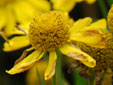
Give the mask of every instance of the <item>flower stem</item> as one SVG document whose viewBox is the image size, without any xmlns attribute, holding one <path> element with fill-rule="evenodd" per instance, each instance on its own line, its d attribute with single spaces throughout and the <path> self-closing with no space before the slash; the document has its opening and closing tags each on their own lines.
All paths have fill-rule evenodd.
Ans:
<svg viewBox="0 0 113 85">
<path fill-rule="evenodd" d="M 56 85 L 56 73 L 53 77 L 53 85 Z"/>
<path fill-rule="evenodd" d="M 105 18 L 107 18 L 107 10 L 104 0 L 97 0 L 97 1 L 102 13 L 102 16 Z"/>
<path fill-rule="evenodd" d="M 90 85 L 94 85 L 95 76 L 95 72 L 91 70 L 90 74 L 91 76 L 91 80 Z"/>
<path fill-rule="evenodd" d="M 40 80 L 41 85 L 46 85 L 46 84 L 40 76 L 39 71 L 38 73 L 38 68 L 36 68 L 36 72 L 39 80 Z"/>
<path fill-rule="evenodd" d="M 78 74 L 78 72 L 76 68 L 74 69 L 73 70 L 73 81 L 74 85 L 88 85 L 90 84 L 87 84 L 86 79 Z"/>
<path fill-rule="evenodd" d="M 58 85 L 63 85 L 62 70 L 62 65 L 61 58 L 62 56 L 60 51 L 58 50 L 56 51 L 58 56 L 57 61 L 56 73 L 58 80 L 57 78 L 58 82 Z"/>
</svg>

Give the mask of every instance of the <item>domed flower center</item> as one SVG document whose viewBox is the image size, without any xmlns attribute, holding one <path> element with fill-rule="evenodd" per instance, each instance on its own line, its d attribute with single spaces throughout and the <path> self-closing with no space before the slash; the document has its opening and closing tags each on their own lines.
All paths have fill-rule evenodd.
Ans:
<svg viewBox="0 0 113 85">
<path fill-rule="evenodd" d="M 61 12 L 55 11 L 51 11 L 53 12 L 44 13 L 34 18 L 33 22 L 30 25 L 29 34 L 28 32 L 29 39 L 32 45 L 35 49 L 39 50 L 39 49 L 43 51 L 47 51 L 54 50 L 60 47 L 64 44 L 66 44 L 68 39 L 69 39 L 69 26 L 65 19 L 65 18 Z"/>
<path fill-rule="evenodd" d="M 0 0 L 0 6 L 2 6 L 10 2 L 15 1 L 13 0 Z"/>
</svg>

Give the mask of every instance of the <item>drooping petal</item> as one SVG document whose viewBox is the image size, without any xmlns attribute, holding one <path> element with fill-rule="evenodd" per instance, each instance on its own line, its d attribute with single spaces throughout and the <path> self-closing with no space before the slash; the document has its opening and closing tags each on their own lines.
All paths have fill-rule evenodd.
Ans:
<svg viewBox="0 0 113 85">
<path fill-rule="evenodd" d="M 37 51 L 39 50 L 35 51 L 29 55 L 24 59 L 13 67 L 8 71 L 7 69 L 6 71 L 7 73 L 12 75 L 23 72 L 27 70 L 32 67 L 32 65 L 42 58 L 44 54 L 44 52 L 41 53 L 41 51 Z"/>
<path fill-rule="evenodd" d="M 51 8 L 51 6 L 49 2 L 47 1 L 49 0 L 28 0 L 27 1 L 31 3 L 29 4 L 31 4 L 37 8 L 37 10 L 42 11 L 49 11 Z"/>
<path fill-rule="evenodd" d="M 92 21 L 92 18 L 88 17 L 87 17 L 83 19 L 80 19 L 74 23 L 70 30 L 71 33 L 75 33 L 76 31 L 81 30 L 85 27 L 89 25 Z"/>
<path fill-rule="evenodd" d="M 85 29 L 93 29 L 91 28 L 96 29 L 102 29 L 106 30 L 107 24 L 107 23 L 105 19 L 101 19 L 99 20 L 98 20 L 90 25 L 84 28 Z"/>
<path fill-rule="evenodd" d="M 70 45 L 66 44 L 67 45 L 62 46 L 60 49 L 61 52 L 69 57 L 70 57 L 76 60 L 80 60 L 82 63 L 91 68 L 92 68 L 96 66 L 96 62 L 92 57 L 78 49 Z"/>
<path fill-rule="evenodd" d="M 74 7 L 76 3 L 76 0 L 51 0 L 51 1 L 53 4 L 53 8 L 57 10 L 65 11 L 69 11 L 68 12 L 72 10 Z"/>
<path fill-rule="evenodd" d="M 30 48 L 25 50 L 24 50 L 21 56 L 15 61 L 14 65 L 15 65 L 21 61 L 26 57 L 29 52 L 33 50 L 33 47 Z"/>
<path fill-rule="evenodd" d="M 49 80 L 55 73 L 56 64 L 57 56 L 56 52 L 54 51 L 50 51 L 49 62 L 48 66 L 45 72 L 45 76 L 44 74 L 45 78 L 45 80 Z"/>
<path fill-rule="evenodd" d="M 104 35 L 100 30 L 94 29 L 88 29 L 80 31 L 70 34 L 70 40 L 79 41 L 91 46 L 100 48 L 104 48 L 106 43 L 106 40 Z"/>
<path fill-rule="evenodd" d="M 7 52 L 17 50 L 19 49 L 27 46 L 31 44 L 30 43 L 27 36 L 17 36 L 9 40 L 9 43 L 5 42 L 4 45 L 4 46 L 3 50 Z"/>
</svg>

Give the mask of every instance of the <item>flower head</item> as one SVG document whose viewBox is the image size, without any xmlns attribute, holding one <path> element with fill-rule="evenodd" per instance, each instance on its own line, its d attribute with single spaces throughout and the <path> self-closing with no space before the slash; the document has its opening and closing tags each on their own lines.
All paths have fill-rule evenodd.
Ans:
<svg viewBox="0 0 113 85">
<path fill-rule="evenodd" d="M 68 24 L 63 17 L 63 15 L 59 12 L 53 13 L 53 12 L 51 13 L 47 13 L 40 15 L 36 17 L 35 17 L 34 21 L 30 24 L 29 32 L 28 34 L 30 42 L 34 48 L 38 50 L 39 49 L 45 51 L 49 51 L 54 50 L 58 48 L 67 43 L 67 41 L 69 38 L 69 30 L 68 32 L 69 26 Z"/>
<path fill-rule="evenodd" d="M 87 53 L 91 56 L 96 60 L 96 66 L 92 69 L 88 68 L 82 64 L 82 65 L 79 64 L 81 69 L 80 68 L 79 73 L 83 75 L 83 74 L 85 75 L 89 75 L 90 77 L 89 73 L 91 69 L 92 70 L 96 72 L 96 75 L 97 83 L 100 83 L 100 85 L 102 81 L 100 80 L 102 80 L 104 75 L 106 75 L 106 71 L 107 73 L 109 68 L 110 69 L 113 71 L 113 56 L 112 58 L 113 52 L 113 34 L 106 29 L 101 29 L 101 30 L 104 34 L 106 38 L 106 47 L 104 48 L 97 48 L 89 46 L 84 43 L 80 42 L 74 42 L 74 46 L 75 45 L 83 51 Z M 108 14 L 108 24 L 112 32 L 113 32 L 113 19 L 112 21 L 113 15 L 112 17 L 113 13 L 112 14 L 113 10 L 113 6 L 112 6 Z M 101 26 L 106 26 L 107 24 L 105 19 L 100 19 L 102 20 L 99 20 L 95 23 L 90 26 L 100 27 L 99 28 L 99 29 L 103 27 Z M 86 71 L 88 71 L 83 73 L 83 70 Z M 80 70 L 82 69 L 82 71 Z"/>
<path fill-rule="evenodd" d="M 44 75 L 43 77 L 44 73 L 45 69 L 46 71 L 47 65 L 48 64 L 46 60 L 42 60 L 40 61 L 33 66 L 27 73 L 26 77 L 26 81 L 27 85 L 38 85 L 36 84 L 41 85 L 40 81 L 37 76 L 36 71 L 36 67 L 38 70 L 41 78 L 44 79 Z M 52 83 L 52 79 L 45 81 L 46 83 L 46 85 L 51 85 Z M 43 65 L 43 66 L 42 67 L 42 65 Z"/>
<path fill-rule="evenodd" d="M 25 23 L 32 19 L 35 14 L 40 12 L 44 12 L 50 10 L 50 5 L 48 1 L 46 0 L 0 0 L 0 30 L 3 30 L 7 35 L 11 35 L 17 33 L 18 33 L 16 29 L 15 28 L 16 23 L 22 24 L 20 23 Z"/>
<path fill-rule="evenodd" d="M 32 44 L 32 48 L 25 50 L 22 56 L 21 57 L 25 56 L 26 52 L 28 52 L 31 50 L 35 49 L 36 50 L 21 61 L 19 58 L 16 62 L 16 65 L 8 71 L 5 71 L 8 73 L 13 75 L 24 71 L 27 70 L 32 67 L 33 64 L 40 60 L 43 56 L 45 52 L 49 52 L 49 61 L 48 66 L 46 70 L 44 75 L 46 80 L 50 79 L 54 74 L 55 72 L 56 62 L 57 58 L 56 49 L 58 49 L 64 54 L 73 59 L 78 60 L 88 67 L 92 68 L 96 66 L 96 61 L 90 56 L 74 46 L 71 42 L 74 41 L 78 41 L 83 42 L 91 46 L 100 48 L 104 48 L 105 46 L 105 38 L 102 32 L 94 26 L 95 27 L 88 28 L 87 26 L 91 23 L 92 19 L 88 17 L 83 19 L 81 19 L 74 23 L 73 26 L 70 27 L 69 23 L 63 13 L 58 11 L 53 11 L 45 13 L 44 13 L 40 15 L 36 16 L 32 22 L 29 27 L 28 36 L 15 37 L 15 39 L 14 38 L 10 40 L 9 41 L 9 46 L 6 42 L 4 45 L 5 46 L 4 50 L 7 51 L 15 50 L 20 48 L 26 46 L 25 42 L 28 45 Z M 19 41 L 21 42 L 17 43 L 14 41 L 16 39 Z M 101 27 L 104 28 L 105 28 L 105 26 Z M 14 47 L 17 46 L 17 48 Z M 22 44 L 19 44 L 20 43 Z"/>
</svg>

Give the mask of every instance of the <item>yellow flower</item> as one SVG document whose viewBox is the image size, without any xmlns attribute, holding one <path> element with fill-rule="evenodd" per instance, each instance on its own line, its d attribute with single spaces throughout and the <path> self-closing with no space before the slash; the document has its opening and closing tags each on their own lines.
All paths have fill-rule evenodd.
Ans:
<svg viewBox="0 0 113 85">
<path fill-rule="evenodd" d="M 27 85 L 41 85 L 40 81 L 37 76 L 36 71 L 36 67 L 38 70 L 41 78 L 44 79 L 43 74 L 44 76 L 44 71 L 45 71 L 47 67 L 47 63 L 48 64 L 46 60 L 42 60 L 40 61 L 33 66 L 27 73 L 26 77 L 26 81 Z M 52 79 L 45 81 L 47 85 L 51 85 L 52 83 Z"/>
<path fill-rule="evenodd" d="M 51 1 L 53 4 L 53 8 L 57 10 L 66 11 L 71 11 L 74 7 L 76 4 L 77 3 L 85 1 L 89 4 L 91 4 L 95 2 L 97 0 L 51 0 Z"/>
<path fill-rule="evenodd" d="M 58 11 L 52 11 L 50 12 L 44 13 L 39 15 L 34 18 L 32 22 L 29 26 L 28 36 L 19 36 L 15 37 L 10 40 L 9 39 L 9 44 L 7 43 L 4 44 L 4 51 L 10 51 L 18 49 L 26 46 L 31 44 L 32 46 L 32 48 L 25 50 L 23 54 L 19 60 L 16 61 L 16 65 L 8 71 L 5 71 L 8 73 L 12 75 L 15 74 L 22 72 L 29 69 L 30 68 L 38 61 L 41 59 L 46 52 L 49 52 L 49 61 L 48 66 L 46 70 L 44 75 L 46 80 L 50 79 L 54 74 L 55 72 L 56 62 L 57 58 L 56 49 L 58 49 L 64 54 L 73 59 L 78 60 L 87 66 L 91 68 L 95 67 L 96 65 L 96 61 L 90 56 L 74 46 L 73 46 L 71 42 L 74 41 L 78 41 L 83 42 L 91 46 L 96 47 L 102 48 L 105 47 L 105 38 L 102 32 L 98 29 L 99 27 L 100 26 L 96 27 L 91 25 L 90 29 L 88 26 L 88 24 L 89 26 L 92 20 L 90 17 L 87 17 L 83 19 L 80 19 L 73 24 L 74 25 L 70 27 L 70 26 L 63 13 Z M 21 59 L 22 57 L 26 55 L 26 53 L 34 49 L 35 49 L 35 51 L 22 60 Z M 101 28 L 105 29 L 107 27 L 104 25 L 101 26 Z"/>
<path fill-rule="evenodd" d="M 25 23 L 27 21 L 31 20 L 35 14 L 41 11 L 41 12 L 50 10 L 50 5 L 48 1 L 46 0 L 0 0 L 0 30 L 4 30 L 4 31 L 7 35 L 11 35 L 12 34 L 16 31 L 17 31 L 15 28 L 16 23 Z"/>
<path fill-rule="evenodd" d="M 79 64 L 79 67 L 80 69 L 79 69 L 79 73 L 85 76 L 87 75 L 91 76 L 89 73 L 92 69 L 95 73 L 96 74 L 96 77 L 95 77 L 96 78 L 96 83 L 99 83 L 99 85 L 101 85 L 103 79 L 104 80 L 104 76 L 108 76 L 109 79 L 109 81 L 112 81 L 110 79 L 111 78 L 111 74 L 105 74 L 110 71 L 107 71 L 108 70 L 108 68 L 111 69 L 113 71 L 113 57 L 112 56 L 113 55 L 113 34 L 111 32 L 107 31 L 107 29 L 101 29 L 102 31 L 103 32 L 106 38 L 106 47 L 105 48 L 95 48 L 95 47 L 92 47 L 85 44 L 85 43 L 82 43 L 82 42 L 75 42 L 73 43 L 77 47 L 94 58 L 96 60 L 96 66 L 93 69 L 88 68 L 82 64 Z M 100 26 L 103 26 L 103 25 L 108 25 L 106 24 L 106 20 L 104 19 L 98 20 L 97 22 L 91 25 L 95 25 L 95 27 L 97 27 L 100 28 Z M 105 79 L 106 80 L 108 81 L 107 79 Z M 111 82 L 108 82 L 111 83 Z M 90 27 L 90 26 L 89 26 Z M 77 63 L 78 64 L 78 63 Z M 82 70 L 81 70 L 82 69 Z M 84 73 L 83 72 L 84 72 Z M 109 75 L 109 76 L 108 75 Z M 105 81 L 104 81 L 105 82 Z M 111 85 L 111 84 L 110 84 Z"/>
<path fill-rule="evenodd" d="M 113 32 L 113 5 L 112 5 L 108 13 L 108 25 L 112 32 Z"/>
<path fill-rule="evenodd" d="M 106 30 L 102 31 L 104 32 L 106 39 L 106 47 L 104 48 L 97 48 L 89 46 L 83 43 L 77 42 L 76 45 L 77 47 L 81 49 L 81 50 L 85 52 L 91 56 L 96 60 L 97 64 L 94 68 L 95 71 L 98 72 L 102 72 L 100 71 L 105 70 L 106 71 L 108 67 L 112 67 L 113 62 L 112 57 L 113 49 L 112 51 L 113 47 L 112 44 L 113 46 L 113 35 L 109 32 Z"/>
<path fill-rule="evenodd" d="M 40 81 L 37 76 L 36 71 L 36 67 L 38 70 L 41 78 L 44 79 L 44 75 L 43 77 L 45 71 L 47 67 L 48 62 L 46 60 L 42 60 L 40 61 L 33 66 L 27 73 L 26 77 L 26 81 L 27 85 L 41 85 Z M 49 80 L 47 80 L 45 81 L 46 85 L 52 85 L 53 84 L 53 80 L 51 79 Z M 69 85 L 68 82 L 64 81 L 63 80 L 63 85 Z M 58 81 L 57 74 L 56 76 L 56 85 L 58 85 L 59 82 Z"/>
</svg>

